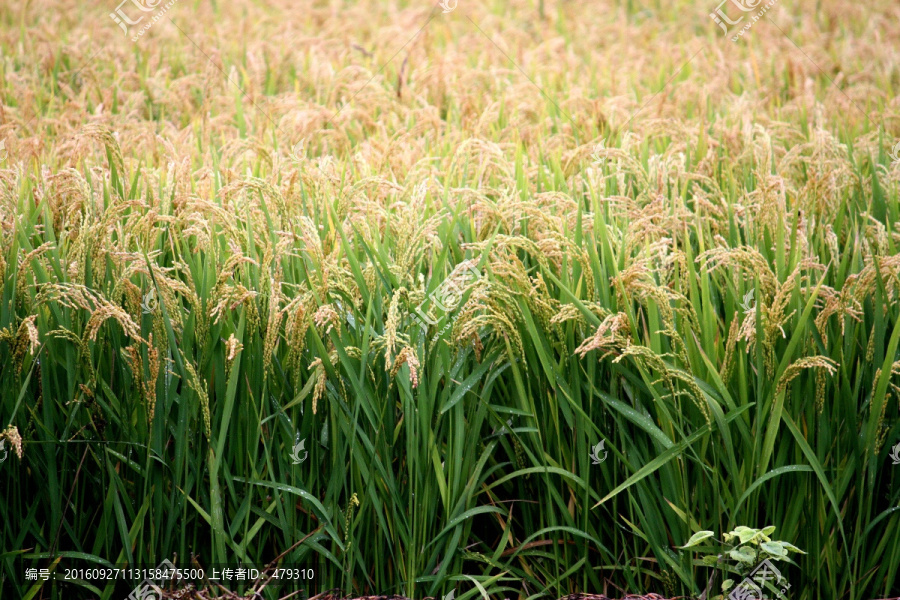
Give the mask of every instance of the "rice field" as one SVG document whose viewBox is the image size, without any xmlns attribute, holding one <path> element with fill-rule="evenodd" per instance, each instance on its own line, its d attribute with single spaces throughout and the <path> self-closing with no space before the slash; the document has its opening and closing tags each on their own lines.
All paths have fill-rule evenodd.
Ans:
<svg viewBox="0 0 900 600">
<path fill-rule="evenodd" d="M 35 599 L 125 599 L 149 570 L 167 560 L 184 569 L 257 567 L 261 577 L 167 586 L 166 598 L 269 598 L 395 594 L 410 598 L 528 600 L 580 593 L 728 599 L 764 558 L 776 567 L 783 600 L 900 598 L 900 5 L 893 1 L 783 0 L 774 3 L 611 0 L 408 1 L 98 0 L 33 0 L 0 9 L 0 597 Z"/>
</svg>

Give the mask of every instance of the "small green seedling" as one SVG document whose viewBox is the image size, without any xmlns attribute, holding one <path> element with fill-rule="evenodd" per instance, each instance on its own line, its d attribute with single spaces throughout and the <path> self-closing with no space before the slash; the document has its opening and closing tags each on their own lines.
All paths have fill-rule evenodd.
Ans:
<svg viewBox="0 0 900 600">
<path fill-rule="evenodd" d="M 681 549 L 696 548 L 695 552 L 702 554 L 698 564 L 719 568 L 738 577 L 724 579 L 721 585 L 722 594 L 712 597 L 711 600 L 721 599 L 738 582 L 751 572 L 757 565 L 766 560 L 788 560 L 788 552 L 806 553 L 788 542 L 773 540 L 769 537 L 775 530 L 775 526 L 769 526 L 762 529 L 755 529 L 744 526 L 737 526 L 729 533 L 724 534 L 724 539 L 716 545 L 700 546 L 707 540 L 715 540 L 713 531 L 703 530 L 695 533 Z M 709 594 L 714 582 L 716 573 L 710 577 L 702 598 L 710 598 Z"/>
</svg>

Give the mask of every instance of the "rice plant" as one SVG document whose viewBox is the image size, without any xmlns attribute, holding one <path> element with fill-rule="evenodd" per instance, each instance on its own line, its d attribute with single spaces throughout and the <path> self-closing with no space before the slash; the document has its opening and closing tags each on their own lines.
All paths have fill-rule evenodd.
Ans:
<svg viewBox="0 0 900 600">
<path fill-rule="evenodd" d="M 0 594 L 5 598 L 122 598 L 134 582 L 83 575 L 90 568 L 253 565 L 303 569 L 301 580 L 279 585 L 240 580 L 223 587 L 245 596 L 400 594 L 410 598 L 556 598 L 578 592 L 716 597 L 726 573 L 722 536 L 774 526 L 778 540 L 800 550 L 779 563 L 794 600 L 900 597 L 900 145 L 897 3 L 782 0 L 736 44 L 722 37 L 705 3 L 569 2 L 461 3 L 449 12 L 426 2 L 177 2 L 133 43 L 137 28 L 108 19 L 115 6 L 40 1 L 0 9 L 0 274 Z"/>
</svg>

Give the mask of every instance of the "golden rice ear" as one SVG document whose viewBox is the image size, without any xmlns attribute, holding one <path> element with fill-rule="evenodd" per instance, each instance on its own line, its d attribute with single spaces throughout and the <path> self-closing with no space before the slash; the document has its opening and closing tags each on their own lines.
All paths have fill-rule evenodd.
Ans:
<svg viewBox="0 0 900 600">
<path fill-rule="evenodd" d="M 148 364 L 148 376 L 144 382 L 143 390 L 148 416 L 148 424 L 152 425 L 154 418 L 157 398 L 156 393 L 156 385 L 158 380 L 161 363 L 160 358 L 160 353 L 153 342 L 153 333 L 149 335 L 147 346 Z"/>
<path fill-rule="evenodd" d="M 210 413 L 209 398 L 207 390 L 207 384 L 197 373 L 195 368 L 190 360 L 183 360 L 184 366 L 189 376 L 187 379 L 187 384 L 196 393 L 199 398 L 204 429 L 204 434 L 208 442 L 211 436 L 211 418 Z"/>
<path fill-rule="evenodd" d="M 312 400 L 312 409 L 313 415 L 317 413 L 318 402 L 324 395 L 327 381 L 326 378 L 326 374 L 321 356 L 313 359 L 308 369 L 310 370 L 314 370 L 315 385 Z"/>
<path fill-rule="evenodd" d="M 805 369 L 814 369 L 823 370 L 832 376 L 836 371 L 839 363 L 827 357 L 821 356 L 812 356 L 810 357 L 804 357 L 790 364 L 778 381 L 775 392 L 776 397 L 780 393 L 785 391 L 792 380 L 799 376 L 801 371 Z"/>
<path fill-rule="evenodd" d="M 397 356 L 390 370 L 390 376 L 394 378 L 403 364 L 407 365 L 409 369 L 411 386 L 414 390 L 418 386 L 419 380 L 419 375 L 420 363 L 413 348 L 409 346 L 405 346 Z"/>
<path fill-rule="evenodd" d="M 24 455 L 24 449 L 22 439 L 16 426 L 11 425 L 0 433 L 0 440 L 5 440 L 9 441 L 11 448 L 15 453 L 18 459 L 21 460 Z"/>
</svg>

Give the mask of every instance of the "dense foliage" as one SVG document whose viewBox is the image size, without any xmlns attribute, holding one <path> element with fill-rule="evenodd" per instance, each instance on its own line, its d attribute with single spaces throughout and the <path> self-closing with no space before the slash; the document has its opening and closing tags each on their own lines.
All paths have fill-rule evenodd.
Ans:
<svg viewBox="0 0 900 600">
<path fill-rule="evenodd" d="M 119 598 L 112 585 L 24 581 L 25 568 L 180 562 L 265 564 L 292 548 L 283 563 L 316 569 L 307 591 L 394 592 L 418 598 L 457 590 L 457 599 L 554 597 L 578 590 L 700 595 L 711 572 L 685 544 L 696 532 L 777 526 L 777 537 L 804 551 L 783 564 L 793 600 L 877 598 L 900 595 L 900 471 L 889 455 L 900 439 L 900 162 L 888 154 L 899 137 L 898 4 L 879 0 L 864 8 L 833 1 L 780 3 L 737 44 L 721 37 L 704 4 L 519 2 L 439 8 L 401 3 L 182 2 L 133 44 L 100 7 L 38 1 L 0 11 L 3 39 L 0 186 L 0 422 L 8 457 L 0 466 L 0 578 L 5 597 Z"/>
</svg>

